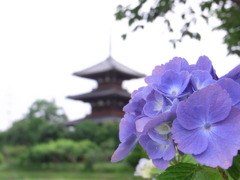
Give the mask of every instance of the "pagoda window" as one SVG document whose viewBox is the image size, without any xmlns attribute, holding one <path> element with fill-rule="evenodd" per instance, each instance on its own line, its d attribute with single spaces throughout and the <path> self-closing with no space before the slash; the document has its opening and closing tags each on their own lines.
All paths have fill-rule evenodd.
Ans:
<svg viewBox="0 0 240 180">
<path fill-rule="evenodd" d="M 106 102 L 106 104 L 107 106 L 111 106 L 111 102 L 109 98 Z"/>
<path fill-rule="evenodd" d="M 111 78 L 108 76 L 105 77 L 105 82 L 108 83 L 111 81 Z"/>
<path fill-rule="evenodd" d="M 117 84 L 121 85 L 122 84 L 122 80 L 118 79 L 117 78 L 117 82 L 116 80 Z"/>
<path fill-rule="evenodd" d="M 118 101 L 118 105 L 119 107 L 123 107 L 124 103 L 122 101 Z"/>
<path fill-rule="evenodd" d="M 112 76 L 112 82 L 115 83 L 117 82 L 116 76 Z"/>
<path fill-rule="evenodd" d="M 98 78 L 97 80 L 100 85 L 103 81 L 103 79 L 102 78 Z"/>
<path fill-rule="evenodd" d="M 96 106 L 96 103 L 95 102 L 91 102 L 91 106 L 94 107 Z"/>
<path fill-rule="evenodd" d="M 116 99 L 113 99 L 112 104 L 113 107 L 116 107 L 117 103 Z"/>
<path fill-rule="evenodd" d="M 104 101 L 102 100 L 98 100 L 97 105 L 100 107 L 104 106 Z"/>
</svg>

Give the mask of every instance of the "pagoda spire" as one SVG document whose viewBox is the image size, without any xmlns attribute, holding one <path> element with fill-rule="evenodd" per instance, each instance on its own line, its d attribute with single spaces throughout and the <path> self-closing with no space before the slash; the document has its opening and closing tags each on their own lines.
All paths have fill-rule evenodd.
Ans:
<svg viewBox="0 0 240 180">
<path fill-rule="evenodd" d="M 112 37 L 111 28 L 110 26 L 109 35 L 109 57 L 111 57 L 112 53 Z"/>
<path fill-rule="evenodd" d="M 111 50 L 112 52 L 111 41 L 111 33 L 109 36 L 109 57 L 111 57 L 111 52 L 112 54 Z"/>
</svg>

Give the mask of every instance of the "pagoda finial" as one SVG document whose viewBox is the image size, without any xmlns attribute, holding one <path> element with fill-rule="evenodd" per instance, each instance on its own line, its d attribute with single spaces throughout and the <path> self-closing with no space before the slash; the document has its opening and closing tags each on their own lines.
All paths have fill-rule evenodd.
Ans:
<svg viewBox="0 0 240 180">
<path fill-rule="evenodd" d="M 110 27 L 109 40 L 109 57 L 111 57 L 111 52 L 112 54 L 111 50 L 112 52 L 112 46 L 111 48 L 112 44 L 111 32 L 111 28 Z"/>
</svg>

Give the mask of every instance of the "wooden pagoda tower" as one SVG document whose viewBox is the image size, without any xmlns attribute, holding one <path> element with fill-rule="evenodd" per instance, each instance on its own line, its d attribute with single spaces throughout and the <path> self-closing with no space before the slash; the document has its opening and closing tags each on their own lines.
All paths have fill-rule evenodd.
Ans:
<svg viewBox="0 0 240 180">
<path fill-rule="evenodd" d="M 137 72 L 121 64 L 115 60 L 110 56 L 107 59 L 100 63 L 81 71 L 73 73 L 77 76 L 91 79 L 96 80 L 98 85 L 97 88 L 88 93 L 77 95 L 67 97 L 74 100 L 86 102 L 91 104 L 92 110 L 91 114 L 82 119 L 71 121 L 67 123 L 68 126 L 72 126 L 78 123 L 84 119 L 88 119 L 98 123 L 102 123 L 108 121 L 118 121 L 122 118 L 124 114 L 122 110 L 123 106 L 124 106 L 129 102 L 130 98 L 130 94 L 126 90 L 122 88 L 122 83 L 124 80 L 128 80 L 136 78 L 140 78 L 145 76 L 144 74 Z"/>
</svg>

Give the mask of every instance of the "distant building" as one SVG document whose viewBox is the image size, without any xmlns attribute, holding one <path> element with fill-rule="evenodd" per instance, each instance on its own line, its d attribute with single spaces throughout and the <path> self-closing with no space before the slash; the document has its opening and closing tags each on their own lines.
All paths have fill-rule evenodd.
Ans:
<svg viewBox="0 0 240 180">
<path fill-rule="evenodd" d="M 95 122 L 102 123 L 108 121 L 118 121 L 122 118 L 124 114 L 122 108 L 128 103 L 130 98 L 130 94 L 126 90 L 122 88 L 122 83 L 124 80 L 128 80 L 136 78 L 140 78 L 145 76 L 144 74 L 137 72 L 121 64 L 115 60 L 110 56 L 106 60 L 100 63 L 81 71 L 73 73 L 75 75 L 81 77 L 92 79 L 97 81 L 98 87 L 92 91 L 88 93 L 77 95 L 67 97 L 71 99 L 83 101 L 91 104 L 92 110 L 91 114 L 82 119 L 71 121 L 67 123 L 68 126 L 72 126 L 78 123 L 83 119 L 87 119 L 91 120 Z"/>
</svg>

